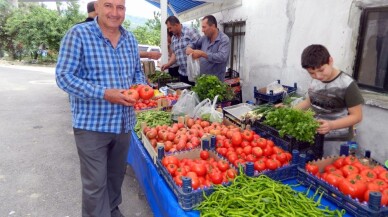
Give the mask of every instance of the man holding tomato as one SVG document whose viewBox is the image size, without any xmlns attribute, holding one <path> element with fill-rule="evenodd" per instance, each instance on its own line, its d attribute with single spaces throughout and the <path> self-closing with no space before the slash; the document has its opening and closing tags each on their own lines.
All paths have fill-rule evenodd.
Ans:
<svg viewBox="0 0 388 217">
<path fill-rule="evenodd" d="M 130 87 L 135 84 L 146 84 L 145 79 L 141 66 L 138 50 L 138 45 L 133 35 L 122 27 L 125 16 L 125 0 L 98 0 L 95 6 L 98 15 L 94 21 L 75 25 L 68 31 L 62 40 L 56 70 L 56 79 L 58 86 L 70 95 L 74 134 L 80 162 L 82 186 L 82 216 L 105 217 L 114 217 L 123 216 L 118 207 L 122 200 L 121 189 L 126 169 L 126 161 L 131 132 L 136 122 L 136 118 L 133 107 L 135 100 L 124 93 Z"/>
</svg>

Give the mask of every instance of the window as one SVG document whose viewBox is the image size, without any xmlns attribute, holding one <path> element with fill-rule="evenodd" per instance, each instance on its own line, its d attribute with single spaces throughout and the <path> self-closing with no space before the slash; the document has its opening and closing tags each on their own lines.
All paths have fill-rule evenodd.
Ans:
<svg viewBox="0 0 388 217">
<path fill-rule="evenodd" d="M 364 9 L 361 16 L 360 29 L 360 35 L 358 41 L 357 52 L 355 66 L 355 78 L 357 81 L 359 86 L 363 88 L 375 91 L 388 93 L 388 16 L 388 7 L 381 7 L 379 8 L 368 8 Z"/>
<path fill-rule="evenodd" d="M 246 24 L 245 21 L 239 21 L 235 22 L 223 23 L 224 31 L 224 33 L 229 36 L 231 48 L 230 58 L 228 63 L 228 67 L 231 69 L 240 73 L 243 72 L 244 68 L 244 60 L 245 38 L 245 28 Z"/>
</svg>

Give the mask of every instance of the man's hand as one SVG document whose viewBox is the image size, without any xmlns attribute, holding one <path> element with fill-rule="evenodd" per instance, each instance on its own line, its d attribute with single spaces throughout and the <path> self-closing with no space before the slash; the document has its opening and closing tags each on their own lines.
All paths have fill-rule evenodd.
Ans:
<svg viewBox="0 0 388 217">
<path fill-rule="evenodd" d="M 197 59 L 201 57 L 207 58 L 208 57 L 206 53 L 201 50 L 194 50 L 192 54 L 193 59 Z"/>
<path fill-rule="evenodd" d="M 318 133 L 321 134 L 325 134 L 329 133 L 332 129 L 331 122 L 327 120 L 320 119 L 316 120 L 320 123 L 320 125 L 317 130 Z"/>
<path fill-rule="evenodd" d="M 189 55 L 193 53 L 195 51 L 190 47 L 188 46 L 186 49 L 186 55 Z"/>
<path fill-rule="evenodd" d="M 114 104 L 118 104 L 126 106 L 133 106 L 136 101 L 132 98 L 125 94 L 124 94 L 126 90 L 124 89 L 106 89 L 104 95 L 104 99 Z"/>
<path fill-rule="evenodd" d="M 161 57 L 162 54 L 159 52 L 155 51 L 146 52 L 148 53 L 148 58 L 152 59 L 157 60 Z"/>
<path fill-rule="evenodd" d="M 170 66 L 168 63 L 167 64 L 163 64 L 161 67 L 162 72 L 163 71 L 169 68 Z"/>
</svg>

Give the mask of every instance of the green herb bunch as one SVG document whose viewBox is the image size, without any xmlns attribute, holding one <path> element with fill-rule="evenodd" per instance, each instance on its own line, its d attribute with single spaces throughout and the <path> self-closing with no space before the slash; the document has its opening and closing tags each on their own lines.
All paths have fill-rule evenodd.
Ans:
<svg viewBox="0 0 388 217">
<path fill-rule="evenodd" d="M 269 126 L 273 127 L 278 130 L 281 137 L 284 137 L 284 135 L 288 135 L 293 137 L 299 141 L 313 143 L 317 128 L 319 127 L 319 123 L 314 119 L 314 112 L 311 110 L 304 111 L 290 108 L 286 107 L 281 107 L 267 113 L 266 119 L 263 123 Z"/>
<path fill-rule="evenodd" d="M 170 79 L 171 77 L 172 76 L 168 73 L 163 72 L 159 71 L 155 71 L 155 73 L 150 75 L 148 75 L 148 79 L 149 79 L 151 83 L 155 83 L 156 82 L 159 80 L 166 79 Z"/>
<path fill-rule="evenodd" d="M 218 100 L 220 102 L 228 101 L 233 99 L 234 95 L 234 93 L 230 86 L 226 83 L 220 81 L 216 76 L 212 75 L 201 75 L 201 76 L 197 78 L 195 86 L 191 88 L 195 92 L 196 92 L 201 101 L 207 98 L 211 100 L 217 95 L 219 95 Z"/>
</svg>

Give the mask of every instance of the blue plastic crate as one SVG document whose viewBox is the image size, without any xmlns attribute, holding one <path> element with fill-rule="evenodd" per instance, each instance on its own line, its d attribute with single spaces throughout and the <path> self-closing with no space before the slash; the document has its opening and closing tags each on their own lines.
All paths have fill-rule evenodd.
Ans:
<svg viewBox="0 0 388 217">
<path fill-rule="evenodd" d="M 344 194 L 336 188 L 332 186 L 326 182 L 308 173 L 302 168 L 299 167 L 297 171 L 298 172 L 297 177 L 299 183 L 305 186 L 311 187 L 314 190 L 318 189 L 324 192 L 324 196 L 329 200 L 334 203 L 339 207 L 345 209 L 349 213 L 350 213 L 356 217 L 388 217 L 388 207 L 382 207 L 378 210 L 374 210 L 370 208 L 367 203 L 361 203 L 347 195 Z"/>
<path fill-rule="evenodd" d="M 267 94 L 265 88 L 257 89 L 256 85 L 254 88 L 254 98 L 257 100 L 266 101 L 264 102 L 272 103 L 279 102 L 283 99 L 286 94 L 291 94 L 296 92 L 297 88 L 297 83 L 294 83 L 294 87 L 283 85 L 282 85 L 285 90 L 285 92 L 274 94 L 271 91 L 270 94 Z M 280 80 L 278 80 L 279 85 L 280 84 Z"/>
<path fill-rule="evenodd" d="M 292 164 L 294 165 L 290 165 L 284 166 L 275 170 L 269 170 L 262 173 L 257 174 L 260 175 L 265 175 L 274 180 L 279 181 L 285 181 L 291 179 L 297 178 L 298 170 L 298 165 L 296 164 Z"/>
<path fill-rule="evenodd" d="M 284 141 L 279 143 L 287 144 L 286 148 L 282 148 L 290 152 L 295 149 L 300 151 L 302 153 L 306 154 L 307 160 L 308 161 L 309 161 L 322 158 L 323 154 L 324 136 L 319 134 L 315 135 L 314 143 L 304 142 L 296 140 L 295 138 L 288 135 L 286 135 L 283 137 L 280 136 L 278 130 L 272 127 L 266 125 L 259 121 L 255 121 L 252 125 L 252 129 L 256 132 L 264 132 L 269 136 L 273 138 L 278 141 Z"/>
<path fill-rule="evenodd" d="M 279 137 L 280 136 L 275 136 L 269 132 L 255 126 L 252 126 L 251 129 L 256 133 L 262 137 L 273 141 L 275 145 L 280 147 L 284 150 L 290 152 L 293 150 L 291 142 Z"/>
<path fill-rule="evenodd" d="M 177 186 L 171 175 L 169 174 L 167 170 L 163 165 L 159 157 L 156 162 L 158 173 L 161 175 L 176 197 L 179 204 L 183 210 L 187 211 L 191 210 L 201 202 L 204 200 L 204 195 L 205 193 L 208 197 L 214 190 L 212 186 L 208 188 L 200 189 L 193 190 L 189 193 L 184 192 L 182 187 Z M 216 156 L 228 162 L 226 159 L 213 150 L 209 150 L 212 156 Z M 199 149 L 194 149 L 196 150 L 187 151 L 186 154 L 190 152 L 196 152 L 197 157 L 199 158 Z M 175 153 L 171 155 L 179 155 L 185 152 Z M 230 167 L 236 169 L 232 164 L 229 164 Z M 228 185 L 231 183 L 223 183 L 223 185 Z"/>
</svg>

